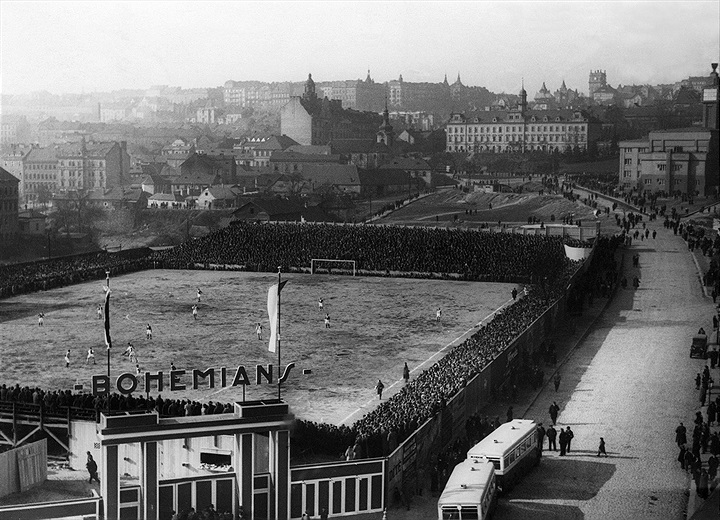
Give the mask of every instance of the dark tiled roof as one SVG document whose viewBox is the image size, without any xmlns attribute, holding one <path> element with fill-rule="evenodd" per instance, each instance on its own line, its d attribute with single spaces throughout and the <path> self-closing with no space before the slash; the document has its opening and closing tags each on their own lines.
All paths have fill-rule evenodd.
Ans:
<svg viewBox="0 0 720 520">
<path fill-rule="evenodd" d="M 0 181 L 6 182 L 9 181 L 19 182 L 19 179 L 18 179 L 6 170 L 0 167 Z"/>
</svg>

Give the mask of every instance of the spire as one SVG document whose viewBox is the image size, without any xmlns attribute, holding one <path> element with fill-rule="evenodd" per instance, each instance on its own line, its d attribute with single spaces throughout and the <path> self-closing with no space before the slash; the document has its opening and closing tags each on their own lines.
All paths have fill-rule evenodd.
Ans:
<svg viewBox="0 0 720 520">
<path fill-rule="evenodd" d="M 443 84 L 446 86 L 450 85 L 449 84 L 447 78 L 447 74 L 445 74 Z"/>
<path fill-rule="evenodd" d="M 458 85 L 462 85 L 462 84 L 459 71 L 458 72 L 457 79 L 455 83 Z"/>
<path fill-rule="evenodd" d="M 563 79 L 561 87 L 562 90 L 566 90 L 567 89 L 564 79 Z"/>
<path fill-rule="evenodd" d="M 367 83 L 371 83 L 372 81 L 371 77 L 370 76 L 370 69 L 368 68 L 367 76 L 365 82 Z"/>
</svg>

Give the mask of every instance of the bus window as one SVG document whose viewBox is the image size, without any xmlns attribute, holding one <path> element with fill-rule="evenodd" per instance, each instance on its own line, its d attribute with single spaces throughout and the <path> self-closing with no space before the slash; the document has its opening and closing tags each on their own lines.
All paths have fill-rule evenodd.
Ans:
<svg viewBox="0 0 720 520">
<path fill-rule="evenodd" d="M 461 520 L 478 520 L 479 518 L 477 506 L 462 506 L 461 513 Z"/>
<path fill-rule="evenodd" d="M 460 520 L 460 512 L 456 509 L 458 508 L 452 507 L 454 508 L 443 508 L 442 511 L 442 516 L 443 520 Z"/>
<path fill-rule="evenodd" d="M 501 464 L 499 459 L 494 459 L 490 458 L 489 460 L 492 462 L 495 468 L 495 470 L 500 470 L 501 468 Z"/>
</svg>

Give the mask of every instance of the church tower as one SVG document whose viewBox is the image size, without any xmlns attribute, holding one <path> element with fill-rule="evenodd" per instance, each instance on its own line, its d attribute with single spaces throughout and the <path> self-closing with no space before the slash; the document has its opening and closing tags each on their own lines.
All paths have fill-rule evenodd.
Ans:
<svg viewBox="0 0 720 520">
<path fill-rule="evenodd" d="M 308 74 L 308 78 L 305 84 L 305 88 L 303 96 L 303 100 L 313 102 L 317 100 L 316 87 L 311 74 Z"/>
<path fill-rule="evenodd" d="M 595 71 L 591 71 L 589 75 L 589 98 L 592 100 L 594 92 L 601 88 L 603 88 L 607 85 L 606 78 L 606 71 L 600 70 Z"/>
<path fill-rule="evenodd" d="M 385 104 L 385 108 L 383 112 L 383 122 L 379 127 L 378 131 L 376 135 L 376 143 L 384 143 L 387 147 L 392 147 L 394 140 L 394 132 L 392 127 L 389 121 L 389 113 L 386 98 Z"/>
<path fill-rule="evenodd" d="M 519 94 L 520 100 L 518 106 L 519 109 L 521 113 L 524 113 L 527 109 L 527 93 L 525 89 L 524 88 L 524 81 L 523 79 L 521 89 Z"/>
</svg>

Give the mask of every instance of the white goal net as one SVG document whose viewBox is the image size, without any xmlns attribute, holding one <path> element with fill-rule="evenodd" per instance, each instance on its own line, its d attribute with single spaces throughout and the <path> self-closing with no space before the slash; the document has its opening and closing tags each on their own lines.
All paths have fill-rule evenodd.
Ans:
<svg viewBox="0 0 720 520">
<path fill-rule="evenodd" d="M 332 274 L 334 272 L 352 274 L 352 276 L 356 276 L 356 260 L 324 259 L 311 259 L 311 263 L 310 270 L 311 274 L 322 273 Z"/>
</svg>

